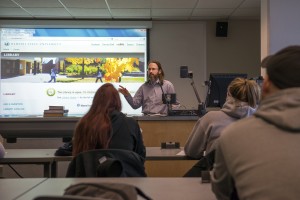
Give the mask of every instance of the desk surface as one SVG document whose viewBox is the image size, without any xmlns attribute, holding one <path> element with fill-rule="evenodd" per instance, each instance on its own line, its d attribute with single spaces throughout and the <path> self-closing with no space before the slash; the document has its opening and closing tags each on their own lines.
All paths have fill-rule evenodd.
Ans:
<svg viewBox="0 0 300 200">
<path fill-rule="evenodd" d="M 44 121 L 53 122 L 59 122 L 64 121 L 69 122 L 69 121 L 73 122 L 77 122 L 81 117 L 82 116 L 78 116 L 58 117 L 53 117 L 33 116 L 26 116 L 24 117 L 0 117 L 0 123 L 4 122 L 9 123 L 28 122 L 46 122 Z M 138 115 L 128 115 L 126 116 L 131 117 L 139 121 L 152 121 L 163 120 L 161 121 L 170 120 L 176 120 L 174 121 L 183 120 L 195 120 L 195 121 L 199 119 L 199 116 L 163 116 L 155 115 L 157 116 Z"/>
<path fill-rule="evenodd" d="M 27 178 L 25 179 L 0 179 L 0 194 L 1 200 L 9 200 L 16 199 L 17 197 L 22 195 L 42 182 L 46 180 L 46 178 Z"/>
<path fill-rule="evenodd" d="M 48 118 L 40 117 L 36 117 L 2 118 L 0 116 L 0 132 L 2 136 L 7 139 L 26 138 L 71 138 L 73 135 L 74 129 L 80 117 L 46 117 Z M 183 121 L 190 121 L 195 122 L 200 118 L 197 116 L 170 116 L 162 117 L 140 116 L 131 116 L 138 121 L 144 121 L 148 122 L 155 121 L 176 121 L 174 122 Z"/>
<path fill-rule="evenodd" d="M 17 164 L 26 163 L 28 162 L 35 163 L 42 162 L 40 163 L 46 162 L 50 162 L 54 161 L 54 152 L 57 150 L 55 149 L 6 149 L 6 153 L 4 158 L 0 158 L 0 164 L 10 164 L 8 163 Z"/>
<path fill-rule="evenodd" d="M 0 158 L 0 164 L 7 164 L 11 163 L 12 164 L 25 163 L 29 162 L 34 163 L 40 162 L 41 163 L 47 162 L 62 161 L 70 161 L 72 158 L 72 156 L 54 156 L 56 149 L 6 149 L 6 153 L 4 158 Z M 162 149 L 159 147 L 146 147 L 146 160 L 185 160 L 189 159 L 187 156 L 183 155 L 176 155 L 183 149 Z"/>
<path fill-rule="evenodd" d="M 118 183 L 124 183 L 134 185 L 138 187 L 143 191 L 149 196 L 154 199 L 161 200 L 165 199 L 180 200 L 184 199 L 193 200 L 212 200 L 216 199 L 214 195 L 211 190 L 211 185 L 206 183 L 206 184 L 201 183 L 201 178 L 57 178 L 53 179 L 48 179 L 35 187 L 17 199 L 20 200 L 25 200 L 32 199 L 38 196 L 43 195 L 57 195 L 55 196 L 63 195 L 64 191 L 69 185 L 78 183 L 83 182 L 90 182 L 97 183 L 101 182 Z M 15 187 L 12 184 L 11 187 Z"/>
</svg>

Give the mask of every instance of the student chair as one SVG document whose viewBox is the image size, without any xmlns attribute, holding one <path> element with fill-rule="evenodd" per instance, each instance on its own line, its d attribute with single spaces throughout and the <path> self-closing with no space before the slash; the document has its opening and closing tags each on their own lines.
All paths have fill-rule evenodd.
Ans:
<svg viewBox="0 0 300 200">
<path fill-rule="evenodd" d="M 120 149 L 98 149 L 96 150 L 92 150 L 80 153 L 70 162 L 67 172 L 66 177 L 146 177 L 144 165 L 144 159 L 142 158 L 136 153 L 132 151 Z"/>
</svg>

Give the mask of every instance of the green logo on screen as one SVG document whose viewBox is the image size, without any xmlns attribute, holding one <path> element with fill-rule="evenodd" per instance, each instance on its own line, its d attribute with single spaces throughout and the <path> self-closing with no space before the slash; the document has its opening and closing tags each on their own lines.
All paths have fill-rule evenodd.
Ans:
<svg viewBox="0 0 300 200">
<path fill-rule="evenodd" d="M 48 96 L 54 96 L 56 92 L 54 88 L 49 88 L 49 90 L 48 88 L 46 92 Z"/>
</svg>

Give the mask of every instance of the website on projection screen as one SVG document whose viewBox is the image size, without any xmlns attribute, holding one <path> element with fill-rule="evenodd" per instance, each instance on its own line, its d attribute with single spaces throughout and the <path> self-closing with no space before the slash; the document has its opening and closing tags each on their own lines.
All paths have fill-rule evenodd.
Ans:
<svg viewBox="0 0 300 200">
<path fill-rule="evenodd" d="M 69 111 L 68 116 L 80 116 L 86 113 L 90 107 L 96 90 L 104 83 L 109 82 L 113 84 L 117 88 L 121 85 L 126 87 L 133 96 L 138 88 L 146 81 L 147 77 L 146 63 L 147 59 L 147 29 L 39 29 L 1 28 L 1 58 L 0 101 L 1 117 L 28 116 L 42 116 L 44 110 L 46 110 L 51 106 L 63 106 Z M 133 110 L 122 95 L 120 95 L 122 102 L 122 111 L 127 114 L 141 114 L 141 109 Z"/>
</svg>

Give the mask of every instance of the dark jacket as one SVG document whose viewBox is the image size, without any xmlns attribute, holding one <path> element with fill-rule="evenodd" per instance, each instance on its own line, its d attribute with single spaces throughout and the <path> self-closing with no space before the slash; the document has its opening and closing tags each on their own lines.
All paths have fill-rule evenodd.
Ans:
<svg viewBox="0 0 300 200">
<path fill-rule="evenodd" d="M 112 134 L 112 138 L 109 145 L 109 149 L 123 149 L 132 151 L 138 154 L 141 158 L 144 163 L 144 161 L 146 156 L 146 152 L 140 128 L 138 124 L 133 118 L 127 117 L 122 113 L 117 111 L 114 111 L 111 115 L 111 120 L 113 132 Z M 63 145 L 63 146 L 58 148 L 58 149 L 55 153 L 56 156 L 71 156 L 72 154 L 73 145 L 72 142 L 68 142 Z M 96 149 L 101 149 L 98 147 L 96 147 Z"/>
<path fill-rule="evenodd" d="M 126 117 L 122 112 L 114 111 L 111 115 L 111 121 L 112 125 L 113 133 L 111 141 L 109 145 L 109 149 L 123 149 L 133 151 L 140 155 L 143 159 L 144 160 L 146 156 L 146 152 L 140 128 L 136 120 L 130 117 Z"/>
<path fill-rule="evenodd" d="M 119 167 L 118 162 L 114 162 L 116 160 L 121 162 L 122 167 L 122 171 L 120 176 L 131 177 L 141 177 L 146 176 L 144 165 L 145 158 L 146 152 L 142 137 L 140 128 L 137 122 L 133 118 L 127 117 L 121 112 L 115 111 L 111 113 L 112 135 L 109 145 L 108 149 L 101 149 L 96 146 L 96 149 L 85 152 L 80 153 L 73 159 L 68 168 L 67 177 L 85 177 L 108 176 L 107 174 L 103 175 L 99 175 L 99 170 L 104 171 L 109 170 L 108 174 L 114 174 L 115 177 L 118 173 L 114 171 L 110 171 L 109 166 L 112 164 L 104 164 L 105 168 L 103 169 L 103 165 L 100 165 L 99 160 L 104 156 L 110 159 L 114 164 L 114 168 L 118 171 Z"/>
</svg>

